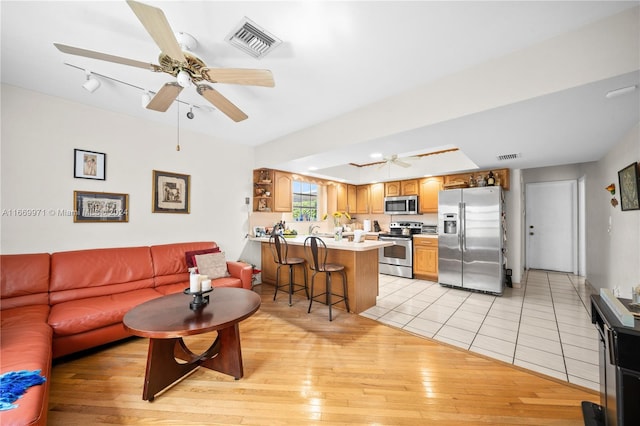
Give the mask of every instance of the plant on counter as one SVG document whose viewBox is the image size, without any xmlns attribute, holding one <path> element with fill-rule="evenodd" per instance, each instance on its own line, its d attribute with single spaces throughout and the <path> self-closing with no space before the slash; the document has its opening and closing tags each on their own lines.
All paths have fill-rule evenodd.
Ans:
<svg viewBox="0 0 640 426">
<path fill-rule="evenodd" d="M 351 220 L 351 216 L 345 211 L 341 212 L 337 211 L 332 214 L 332 215 L 335 227 L 337 227 L 341 226 L 341 220 L 343 216 L 348 220 Z M 321 219 L 324 220 L 328 218 L 328 214 L 326 212 Z"/>
</svg>

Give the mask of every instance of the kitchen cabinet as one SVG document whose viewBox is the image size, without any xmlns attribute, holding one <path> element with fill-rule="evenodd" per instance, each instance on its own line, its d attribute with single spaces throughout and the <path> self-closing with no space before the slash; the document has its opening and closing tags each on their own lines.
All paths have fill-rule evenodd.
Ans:
<svg viewBox="0 0 640 426">
<path fill-rule="evenodd" d="M 273 197 L 273 212 L 292 212 L 292 184 L 293 180 L 291 174 L 278 171 L 274 171 L 274 191 L 272 195 Z"/>
<path fill-rule="evenodd" d="M 419 187 L 419 213 L 438 213 L 438 193 L 443 187 L 443 181 L 441 177 L 428 177 L 420 180 Z"/>
<path fill-rule="evenodd" d="M 395 196 L 400 196 L 401 194 L 401 188 L 400 181 L 394 181 L 390 182 L 385 182 L 384 185 L 384 196 L 390 197 Z"/>
<path fill-rule="evenodd" d="M 406 180 L 400 181 L 400 188 L 401 194 L 402 196 L 411 195 L 419 195 L 419 180 L 417 179 L 414 179 L 410 180 Z"/>
<path fill-rule="evenodd" d="M 336 211 L 352 213 L 356 213 L 357 207 L 357 195 L 356 186 L 342 183 L 338 183 L 336 186 Z"/>
<path fill-rule="evenodd" d="M 370 214 L 384 214 L 384 203 L 385 191 L 386 183 L 377 183 L 369 185 Z"/>
<path fill-rule="evenodd" d="M 258 169 L 253 172 L 254 191 L 253 200 L 253 211 L 260 212 L 268 212 L 273 211 L 273 172 L 268 169 Z"/>
<path fill-rule="evenodd" d="M 414 236 L 413 241 L 414 250 L 413 271 L 415 278 L 433 281 L 438 281 L 438 239 L 431 237 L 420 237 Z"/>
<path fill-rule="evenodd" d="M 369 214 L 369 185 L 361 185 L 356 187 L 356 214 Z"/>
</svg>

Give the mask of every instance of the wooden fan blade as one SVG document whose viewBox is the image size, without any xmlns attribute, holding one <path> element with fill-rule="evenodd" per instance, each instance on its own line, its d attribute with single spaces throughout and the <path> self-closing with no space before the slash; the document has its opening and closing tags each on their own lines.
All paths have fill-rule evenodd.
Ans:
<svg viewBox="0 0 640 426">
<path fill-rule="evenodd" d="M 186 62 L 186 59 L 172 29 L 167 21 L 166 17 L 161 9 L 131 0 L 127 0 L 128 4 L 163 53 L 180 62 Z"/>
<path fill-rule="evenodd" d="M 157 72 L 161 71 L 161 68 L 157 65 L 153 64 L 112 55 L 75 47 L 57 43 L 53 43 L 55 47 L 62 52 L 73 55 L 86 57 L 131 66 L 146 69 Z"/>
<path fill-rule="evenodd" d="M 248 116 L 216 90 L 207 85 L 201 84 L 197 86 L 197 92 L 206 99 L 218 109 L 234 121 L 239 122 L 248 118 Z"/>
<path fill-rule="evenodd" d="M 213 68 L 203 68 L 200 72 L 203 78 L 208 81 L 214 83 L 221 83 L 247 85 L 270 87 L 275 87 L 273 76 L 270 70 L 254 69 Z"/>
<path fill-rule="evenodd" d="M 169 107 L 175 100 L 182 90 L 182 86 L 175 82 L 171 82 L 165 84 L 155 96 L 154 96 L 146 107 L 148 109 L 149 109 L 161 112 L 166 112 Z"/>
</svg>

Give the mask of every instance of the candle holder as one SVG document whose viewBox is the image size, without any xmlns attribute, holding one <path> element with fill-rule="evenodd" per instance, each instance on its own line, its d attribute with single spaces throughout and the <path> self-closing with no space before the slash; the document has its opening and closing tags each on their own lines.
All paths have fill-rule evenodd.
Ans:
<svg viewBox="0 0 640 426">
<path fill-rule="evenodd" d="M 209 302 L 209 296 L 204 296 L 204 294 L 212 292 L 213 288 L 204 291 L 192 292 L 191 293 L 190 288 L 186 288 L 182 293 L 193 296 L 193 301 L 189 303 L 190 310 L 196 311 L 201 309 L 205 307 Z"/>
</svg>

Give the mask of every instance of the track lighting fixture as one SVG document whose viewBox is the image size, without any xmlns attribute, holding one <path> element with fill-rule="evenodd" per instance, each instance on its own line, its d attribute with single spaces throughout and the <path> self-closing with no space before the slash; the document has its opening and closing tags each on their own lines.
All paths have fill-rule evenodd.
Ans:
<svg viewBox="0 0 640 426">
<path fill-rule="evenodd" d="M 83 83 L 83 88 L 92 93 L 96 91 L 100 86 L 101 84 L 99 80 L 95 79 L 90 71 L 85 71 L 86 73 L 86 80 L 84 84 Z"/>
<path fill-rule="evenodd" d="M 151 97 L 149 91 L 145 91 L 142 95 L 141 99 L 141 103 L 143 108 L 146 108 L 149 103 L 150 103 L 151 99 Z"/>
<path fill-rule="evenodd" d="M 180 70 L 177 75 L 177 82 L 181 87 L 186 88 L 191 86 L 192 82 L 190 75 L 186 71 L 182 70 Z"/>
<path fill-rule="evenodd" d="M 193 106 L 190 105 L 190 110 L 186 115 L 188 119 L 193 119 L 194 117 L 193 110 Z"/>
</svg>

